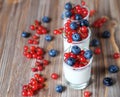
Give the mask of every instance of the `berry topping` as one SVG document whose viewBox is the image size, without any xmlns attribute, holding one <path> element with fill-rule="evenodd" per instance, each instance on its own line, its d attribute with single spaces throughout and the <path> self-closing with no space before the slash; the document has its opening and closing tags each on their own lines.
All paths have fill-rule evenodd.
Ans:
<svg viewBox="0 0 120 97">
<path fill-rule="evenodd" d="M 103 84 L 107 86 L 109 86 L 113 85 L 113 79 L 109 77 L 105 77 L 103 80 Z"/>
<path fill-rule="evenodd" d="M 72 8 L 72 4 L 69 2 L 65 4 L 65 9 L 67 10 L 71 10 Z"/>
<path fill-rule="evenodd" d="M 73 47 L 72 45 L 71 52 L 75 54 L 79 54 L 81 50 L 77 45 L 74 45 Z"/>
<path fill-rule="evenodd" d="M 119 71 L 119 67 L 115 65 L 111 65 L 108 67 L 108 71 L 111 73 L 115 73 Z"/>
<path fill-rule="evenodd" d="M 76 33 L 75 32 L 72 36 L 72 40 L 75 41 L 80 41 L 80 34 Z"/>
<path fill-rule="evenodd" d="M 86 50 L 84 54 L 84 56 L 86 59 L 90 59 L 93 55 L 93 52 L 90 50 Z"/>
<path fill-rule="evenodd" d="M 71 11 L 66 11 L 65 14 L 66 17 L 69 18 L 73 15 L 72 14 Z"/>
<path fill-rule="evenodd" d="M 78 27 L 77 23 L 75 22 L 71 22 L 70 27 L 72 30 L 76 30 Z"/>
<path fill-rule="evenodd" d="M 75 14 L 75 20 L 81 20 L 82 18 L 83 17 L 79 14 Z"/>
<path fill-rule="evenodd" d="M 53 49 L 52 48 L 49 52 L 49 54 L 51 57 L 55 57 L 57 54 L 57 50 Z"/>
<path fill-rule="evenodd" d="M 75 61 L 75 59 L 71 57 L 69 57 L 66 61 L 67 64 L 71 66 L 74 65 Z"/>
</svg>

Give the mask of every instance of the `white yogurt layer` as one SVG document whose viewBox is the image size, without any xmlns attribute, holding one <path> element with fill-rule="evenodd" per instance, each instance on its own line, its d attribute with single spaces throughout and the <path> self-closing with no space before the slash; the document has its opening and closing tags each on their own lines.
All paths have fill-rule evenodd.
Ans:
<svg viewBox="0 0 120 97">
<path fill-rule="evenodd" d="M 89 81 L 91 76 L 91 68 L 92 58 L 91 58 L 89 63 L 85 66 L 78 69 L 77 68 L 75 69 L 72 67 L 68 65 L 64 62 L 63 63 L 63 70 L 65 79 L 69 82 L 73 84 L 83 84 Z"/>
</svg>

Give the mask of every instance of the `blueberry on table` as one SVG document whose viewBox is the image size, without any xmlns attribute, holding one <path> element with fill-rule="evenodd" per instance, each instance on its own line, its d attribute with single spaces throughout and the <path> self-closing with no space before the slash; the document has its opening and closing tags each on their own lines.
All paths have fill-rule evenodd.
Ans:
<svg viewBox="0 0 120 97">
<path fill-rule="evenodd" d="M 81 37 L 80 39 L 80 34 L 76 33 L 75 32 L 72 36 L 72 40 L 75 41 L 80 41 Z"/>
<path fill-rule="evenodd" d="M 55 57 L 57 54 L 57 50 L 53 49 L 52 48 L 49 52 L 49 54 L 51 57 Z"/>
<path fill-rule="evenodd" d="M 116 65 L 111 65 L 108 67 L 108 71 L 111 73 L 115 73 L 119 71 L 119 67 Z"/>
<path fill-rule="evenodd" d="M 72 15 L 71 11 L 66 11 L 65 13 L 65 17 L 70 18 Z"/>
<path fill-rule="evenodd" d="M 83 17 L 79 14 L 75 14 L 75 20 L 81 20 L 82 18 Z"/>
<path fill-rule="evenodd" d="M 70 27 L 72 30 L 76 30 L 78 27 L 77 23 L 75 22 L 71 22 Z"/>
<path fill-rule="evenodd" d="M 73 66 L 75 63 L 75 59 L 71 57 L 69 57 L 66 61 L 66 62 L 69 66 Z"/>
<path fill-rule="evenodd" d="M 99 40 L 95 39 L 93 39 L 90 44 L 92 44 L 90 45 L 95 47 L 99 45 L 100 44 Z"/>
<path fill-rule="evenodd" d="M 46 41 L 51 41 L 52 40 L 52 36 L 50 35 L 46 35 L 45 38 Z"/>
<path fill-rule="evenodd" d="M 102 33 L 102 37 L 105 38 L 109 38 L 111 35 L 109 31 L 105 31 Z"/>
<path fill-rule="evenodd" d="M 21 36 L 25 38 L 28 38 L 30 35 L 30 33 L 26 32 L 22 32 L 22 35 Z"/>
<path fill-rule="evenodd" d="M 71 52 L 75 54 L 79 54 L 81 50 L 77 45 L 74 45 L 73 47 L 72 45 Z"/>
<path fill-rule="evenodd" d="M 65 4 L 65 9 L 67 10 L 71 10 L 72 8 L 72 4 L 69 2 Z"/>
<path fill-rule="evenodd" d="M 86 50 L 84 54 L 84 56 L 86 59 L 90 59 L 93 55 L 93 52 L 90 50 Z"/>
<path fill-rule="evenodd" d="M 49 17 L 45 16 L 42 18 L 42 21 L 45 23 L 49 23 L 51 19 Z"/>
<path fill-rule="evenodd" d="M 113 84 L 113 79 L 109 77 L 105 77 L 103 80 L 103 84 L 107 86 L 112 86 Z"/>
<path fill-rule="evenodd" d="M 57 85 L 55 89 L 57 91 L 55 92 L 62 93 L 63 89 L 63 86 L 61 85 Z"/>
</svg>

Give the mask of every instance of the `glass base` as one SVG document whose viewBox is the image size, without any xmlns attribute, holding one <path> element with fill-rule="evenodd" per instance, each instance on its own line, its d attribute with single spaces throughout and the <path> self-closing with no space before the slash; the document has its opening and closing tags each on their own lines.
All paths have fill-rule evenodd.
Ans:
<svg viewBox="0 0 120 97">
<path fill-rule="evenodd" d="M 90 80 L 82 84 L 74 84 L 68 81 L 64 78 L 66 85 L 70 87 L 71 88 L 79 90 L 85 89 L 89 84 L 90 82 Z"/>
</svg>

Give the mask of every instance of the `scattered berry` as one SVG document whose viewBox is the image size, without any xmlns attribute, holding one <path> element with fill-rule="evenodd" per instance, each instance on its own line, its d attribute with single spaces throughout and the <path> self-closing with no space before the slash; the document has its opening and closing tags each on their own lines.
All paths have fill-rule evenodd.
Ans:
<svg viewBox="0 0 120 97">
<path fill-rule="evenodd" d="M 42 21 L 45 23 L 49 23 L 51 19 L 49 17 L 45 16 L 42 18 Z"/>
<path fill-rule="evenodd" d="M 108 77 L 105 77 L 103 80 L 103 84 L 107 86 L 109 86 L 113 85 L 113 81 L 112 78 Z"/>
<path fill-rule="evenodd" d="M 90 97 L 91 96 L 91 92 L 89 91 L 84 91 L 84 97 Z"/>
<path fill-rule="evenodd" d="M 31 34 L 27 32 L 22 32 L 22 35 L 21 36 L 25 38 L 28 38 Z"/>
<path fill-rule="evenodd" d="M 100 44 L 99 40 L 95 39 L 93 39 L 90 44 L 90 45 L 95 47 L 99 45 Z"/>
<path fill-rule="evenodd" d="M 51 41 L 52 40 L 52 36 L 50 35 L 46 35 L 45 38 L 46 41 Z"/>
<path fill-rule="evenodd" d="M 95 47 L 94 53 L 98 55 L 99 54 L 101 53 L 101 49 L 97 47 L 96 49 Z"/>
<path fill-rule="evenodd" d="M 57 78 L 58 80 L 58 74 L 56 73 L 52 73 L 51 78 L 56 80 Z"/>
<path fill-rule="evenodd" d="M 63 91 L 63 86 L 61 85 L 57 85 L 55 89 L 57 91 L 55 92 L 62 93 Z"/>
<path fill-rule="evenodd" d="M 102 37 L 105 38 L 110 38 L 110 34 L 111 35 L 109 31 L 105 31 L 102 33 Z"/>
<path fill-rule="evenodd" d="M 108 71 L 111 73 L 115 73 L 119 71 L 119 67 L 116 65 L 111 65 L 108 67 Z"/>
<path fill-rule="evenodd" d="M 55 57 L 57 54 L 58 53 L 57 50 L 53 49 L 52 48 L 49 52 L 49 54 L 51 57 Z"/>
<path fill-rule="evenodd" d="M 114 59 L 116 59 L 120 58 L 120 53 L 114 53 L 113 56 Z"/>
</svg>

